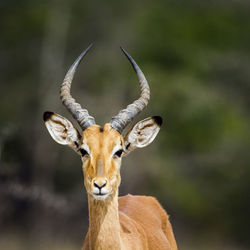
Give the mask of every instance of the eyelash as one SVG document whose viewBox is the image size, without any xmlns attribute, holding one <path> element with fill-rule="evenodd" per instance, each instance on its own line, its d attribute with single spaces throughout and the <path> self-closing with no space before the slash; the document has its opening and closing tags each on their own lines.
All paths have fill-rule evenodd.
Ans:
<svg viewBox="0 0 250 250">
<path fill-rule="evenodd" d="M 121 156 L 123 152 L 123 149 L 118 150 L 117 153 L 116 151 L 114 155 L 118 157 L 122 157 Z"/>
<path fill-rule="evenodd" d="M 79 150 L 82 156 L 83 157 L 89 154 L 88 153 L 88 152 L 82 148 L 79 149 Z"/>
</svg>

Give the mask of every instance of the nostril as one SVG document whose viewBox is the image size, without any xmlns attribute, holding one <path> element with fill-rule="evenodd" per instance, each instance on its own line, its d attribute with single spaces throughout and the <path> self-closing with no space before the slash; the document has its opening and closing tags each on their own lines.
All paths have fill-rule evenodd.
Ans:
<svg viewBox="0 0 250 250">
<path fill-rule="evenodd" d="M 98 188 L 100 188 L 100 186 L 94 182 L 94 186 Z"/>
<path fill-rule="evenodd" d="M 107 182 L 106 180 L 105 182 L 101 187 L 101 188 L 105 186 L 106 186 Z"/>
<path fill-rule="evenodd" d="M 99 189 L 104 188 L 102 187 L 106 186 L 107 182 L 106 180 L 105 183 L 104 183 L 101 185 L 100 185 L 95 182 L 94 181 L 94 186 L 98 188 Z"/>
</svg>

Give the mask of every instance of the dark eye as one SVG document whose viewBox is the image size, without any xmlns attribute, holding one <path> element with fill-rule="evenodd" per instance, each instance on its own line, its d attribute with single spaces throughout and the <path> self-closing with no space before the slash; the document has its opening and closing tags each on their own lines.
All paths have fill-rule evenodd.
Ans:
<svg viewBox="0 0 250 250">
<path fill-rule="evenodd" d="M 79 150 L 82 156 L 83 157 L 87 155 L 88 155 L 87 151 L 82 148 L 79 149 Z"/>
<path fill-rule="evenodd" d="M 116 151 L 114 155 L 120 157 L 121 157 L 122 153 L 123 153 L 123 149 L 118 150 L 117 153 Z"/>
</svg>

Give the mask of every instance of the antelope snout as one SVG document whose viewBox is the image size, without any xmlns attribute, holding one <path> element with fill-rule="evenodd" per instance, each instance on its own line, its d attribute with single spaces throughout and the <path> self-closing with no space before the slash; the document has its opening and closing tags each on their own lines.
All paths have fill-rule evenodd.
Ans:
<svg viewBox="0 0 250 250">
<path fill-rule="evenodd" d="M 99 199 L 105 199 L 109 194 L 110 193 L 108 189 L 107 188 L 108 185 L 106 184 L 108 183 L 106 178 L 102 177 L 98 177 L 94 178 L 92 183 L 93 189 L 92 191 L 93 193 L 94 198 Z"/>
<path fill-rule="evenodd" d="M 104 187 L 106 186 L 107 182 L 106 178 L 100 178 L 102 179 L 98 178 L 95 178 L 93 182 L 94 187 L 98 188 L 100 190 Z"/>
</svg>

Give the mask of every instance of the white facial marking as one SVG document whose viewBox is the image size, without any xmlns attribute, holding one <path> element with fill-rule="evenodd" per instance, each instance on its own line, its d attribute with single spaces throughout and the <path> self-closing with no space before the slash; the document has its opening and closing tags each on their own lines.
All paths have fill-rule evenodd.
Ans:
<svg viewBox="0 0 250 250">
<path fill-rule="evenodd" d="M 92 190 L 92 194 L 95 199 L 101 199 L 101 200 L 105 199 L 109 196 L 110 192 L 107 188 L 106 190 L 106 187 L 104 187 L 100 189 L 96 187 Z"/>
<path fill-rule="evenodd" d="M 85 151 L 86 150 L 87 153 L 91 156 L 90 150 L 87 144 L 83 144 L 82 146 L 81 144 L 81 149 L 82 147 Z"/>
<path fill-rule="evenodd" d="M 111 156 L 112 157 L 118 150 L 122 149 L 122 147 L 119 143 L 118 145 L 116 145 L 113 149 Z"/>
<path fill-rule="evenodd" d="M 97 200 L 105 200 L 109 195 L 109 193 L 106 194 L 98 195 L 93 194 L 93 197 Z"/>
</svg>

